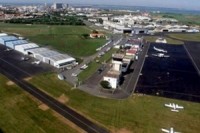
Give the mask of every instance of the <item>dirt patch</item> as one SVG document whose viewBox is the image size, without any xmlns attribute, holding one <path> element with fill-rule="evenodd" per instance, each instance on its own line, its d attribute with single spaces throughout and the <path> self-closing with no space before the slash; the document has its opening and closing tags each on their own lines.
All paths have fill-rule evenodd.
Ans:
<svg viewBox="0 0 200 133">
<path fill-rule="evenodd" d="M 16 84 L 14 82 L 10 81 L 9 81 L 5 84 L 9 86 Z"/>
<path fill-rule="evenodd" d="M 45 104 L 42 104 L 38 106 L 38 108 L 44 111 L 46 111 L 50 108 Z"/>
<path fill-rule="evenodd" d="M 62 94 L 59 98 L 58 96 L 58 101 L 62 103 L 66 103 L 70 100 L 69 99 L 65 94 Z"/>
<path fill-rule="evenodd" d="M 112 130 L 112 133 L 133 133 L 133 132 L 125 128 L 122 128 L 118 130 L 114 129 L 116 130 Z"/>
<path fill-rule="evenodd" d="M 32 78 L 32 77 L 28 77 L 23 79 L 26 81 L 30 81 Z"/>
<path fill-rule="evenodd" d="M 59 114 L 57 112 L 53 111 L 53 115 L 61 121 L 67 125 L 74 129 L 80 133 L 88 133 L 82 129 L 70 121 Z"/>
</svg>

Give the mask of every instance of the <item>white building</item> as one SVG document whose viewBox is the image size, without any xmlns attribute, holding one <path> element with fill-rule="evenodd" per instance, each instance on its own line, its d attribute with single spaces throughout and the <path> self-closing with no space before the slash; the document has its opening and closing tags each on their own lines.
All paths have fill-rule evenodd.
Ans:
<svg viewBox="0 0 200 133">
<path fill-rule="evenodd" d="M 34 48 L 38 48 L 39 46 L 37 44 L 33 43 L 26 43 L 28 44 L 16 45 L 14 48 L 15 50 L 20 52 L 26 55 L 28 55 L 28 54 L 27 50 L 34 49 Z"/>
<path fill-rule="evenodd" d="M 57 68 L 61 68 L 69 66 L 74 64 L 76 61 L 75 59 L 66 54 L 62 54 L 52 50 L 50 50 L 46 48 L 33 48 L 35 49 L 31 49 L 27 50 L 27 54 L 34 57 L 35 58 L 43 62 L 51 65 Z"/>
<path fill-rule="evenodd" d="M 38 44 L 27 42 L 29 41 L 18 39 L 18 38 L 14 36 L 10 36 L 4 33 L 0 33 L 0 44 L 1 44 L 13 49 L 22 53 L 25 55 L 28 55 L 33 57 L 43 62 L 51 65 L 57 68 L 61 68 L 74 65 L 76 61 L 74 58 L 66 54 L 62 54 L 56 51 L 51 50 L 47 48 L 42 48 L 37 45 Z"/>
<path fill-rule="evenodd" d="M 108 81 L 110 84 L 111 88 L 116 89 L 118 85 L 120 80 L 119 81 L 120 75 L 121 73 L 119 71 L 115 71 L 111 70 L 112 71 L 108 71 L 108 72 L 103 78 L 104 81 Z"/>
</svg>

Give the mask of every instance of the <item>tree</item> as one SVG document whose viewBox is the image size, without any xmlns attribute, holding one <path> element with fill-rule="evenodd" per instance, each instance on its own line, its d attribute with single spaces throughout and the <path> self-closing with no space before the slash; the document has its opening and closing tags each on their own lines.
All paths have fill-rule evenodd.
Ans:
<svg viewBox="0 0 200 133">
<path fill-rule="evenodd" d="M 101 18 L 99 18 L 99 23 L 102 24 L 103 24 L 103 19 Z"/>
<path fill-rule="evenodd" d="M 111 89 L 110 83 L 107 81 L 101 81 L 100 83 L 103 88 L 107 89 Z"/>
<path fill-rule="evenodd" d="M 97 34 L 98 34 L 98 31 L 97 30 L 93 30 L 92 33 Z"/>
<path fill-rule="evenodd" d="M 89 34 L 85 33 L 81 35 L 86 39 L 89 37 Z"/>
</svg>

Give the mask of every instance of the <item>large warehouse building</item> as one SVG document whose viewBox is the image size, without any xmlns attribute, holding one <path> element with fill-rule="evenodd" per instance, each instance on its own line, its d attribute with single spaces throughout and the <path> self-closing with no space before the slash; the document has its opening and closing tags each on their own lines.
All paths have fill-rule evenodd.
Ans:
<svg viewBox="0 0 200 133">
<path fill-rule="evenodd" d="M 44 62 L 53 66 L 57 68 L 60 68 L 65 67 L 71 64 L 75 63 L 75 59 L 65 54 L 61 54 L 58 52 L 51 50 L 50 50 L 46 48 L 33 48 L 35 49 L 31 49 L 27 50 L 27 54 L 34 57 L 35 58 Z"/>
<path fill-rule="evenodd" d="M 57 68 L 62 68 L 70 66 L 75 64 L 76 61 L 75 58 L 71 57 L 70 56 L 66 54 L 62 54 L 56 51 L 51 50 L 47 48 L 40 47 L 36 44 L 35 43 L 31 43 L 25 40 L 18 39 L 18 37 L 8 35 L 4 33 L 0 33 L 0 44 L 4 45 L 10 48 L 20 52 L 24 54 L 24 55 L 28 55 L 33 57 L 37 59 L 38 60 L 51 65 Z"/>
</svg>

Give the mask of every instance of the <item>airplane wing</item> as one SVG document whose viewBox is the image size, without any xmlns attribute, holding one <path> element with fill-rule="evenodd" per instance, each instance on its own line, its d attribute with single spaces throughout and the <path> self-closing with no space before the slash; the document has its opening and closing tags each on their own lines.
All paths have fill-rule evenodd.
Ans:
<svg viewBox="0 0 200 133">
<path fill-rule="evenodd" d="M 175 107 L 178 109 L 183 109 L 184 107 L 183 106 L 179 106 L 177 103 Z"/>
<path fill-rule="evenodd" d="M 170 131 L 166 129 L 161 128 L 163 129 L 160 130 L 166 133 L 170 133 Z"/>
<path fill-rule="evenodd" d="M 165 104 L 166 107 L 174 108 L 175 107 L 171 104 Z"/>
</svg>

